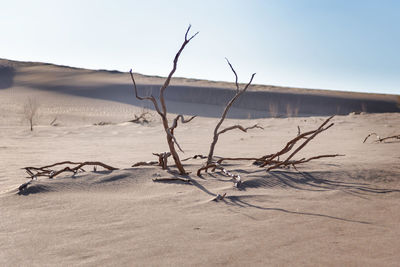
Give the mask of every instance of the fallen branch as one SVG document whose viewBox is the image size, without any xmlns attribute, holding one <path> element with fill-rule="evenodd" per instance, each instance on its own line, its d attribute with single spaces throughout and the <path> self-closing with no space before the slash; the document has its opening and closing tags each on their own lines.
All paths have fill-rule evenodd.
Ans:
<svg viewBox="0 0 400 267">
<path fill-rule="evenodd" d="M 145 117 L 150 114 L 148 113 L 150 112 L 142 112 L 139 116 L 135 114 L 134 115 L 135 118 L 131 120 L 127 121 L 133 123 L 139 123 L 143 124 L 144 123 L 148 124 L 150 121 Z"/>
<path fill-rule="evenodd" d="M 146 161 L 148 162 L 140 161 L 142 162 L 138 162 L 132 165 L 131 167 L 146 166 L 152 166 L 157 165 L 160 163 L 157 161 Z"/>
<path fill-rule="evenodd" d="M 226 193 L 222 194 L 224 195 L 218 194 L 216 194 L 218 195 L 214 198 L 210 200 L 213 201 L 217 202 L 221 200 L 223 200 L 226 195 Z"/>
<path fill-rule="evenodd" d="M 198 169 L 197 174 L 197 176 L 201 177 L 201 172 L 203 171 L 208 172 L 208 168 L 209 170 L 211 167 L 211 171 L 214 172 L 216 168 L 217 169 L 221 170 L 224 175 L 231 177 L 234 183 L 234 185 L 236 188 L 240 187 L 240 186 L 242 182 L 240 175 L 233 174 L 224 168 L 218 163 L 214 163 L 216 162 L 209 164 L 208 164 Z"/>
<path fill-rule="evenodd" d="M 191 180 L 189 179 L 175 177 L 173 178 L 156 178 L 152 180 L 155 182 L 162 182 L 177 181 L 181 181 L 187 183 L 191 183 Z"/>
<path fill-rule="evenodd" d="M 75 174 L 79 172 L 86 172 L 83 168 L 85 166 L 94 166 L 94 170 L 96 170 L 96 166 L 100 166 L 106 169 L 111 171 L 119 169 L 108 165 L 101 162 L 93 162 L 89 161 L 85 162 L 81 162 L 63 161 L 64 162 L 59 162 L 49 165 L 41 167 L 25 167 L 23 168 L 29 176 L 25 178 L 30 178 L 31 180 L 19 186 L 18 190 L 21 191 L 25 190 L 28 186 L 34 179 L 36 180 L 39 176 L 47 177 L 51 179 L 55 177 L 64 172 L 71 172 Z M 61 169 L 57 170 L 52 167 L 61 166 L 63 165 L 77 165 L 73 167 L 67 166 Z"/>
<path fill-rule="evenodd" d="M 374 135 L 376 136 L 376 140 L 373 142 L 383 142 L 390 139 L 400 139 L 400 135 L 396 135 L 382 138 L 378 135 L 375 133 L 371 133 L 364 139 L 363 143 L 365 143 L 370 136 Z"/>
<path fill-rule="evenodd" d="M 108 165 L 101 162 L 93 162 L 89 161 L 85 162 L 80 162 L 64 161 L 41 167 L 26 167 L 22 168 L 25 169 L 29 176 L 28 178 L 35 179 L 37 179 L 37 177 L 42 176 L 50 178 L 50 179 L 55 177 L 64 172 L 72 172 L 75 174 L 80 171 L 84 172 L 83 167 L 88 165 L 91 166 L 100 166 L 108 170 L 117 170 L 117 168 Z M 57 170 L 56 170 L 51 167 L 59 166 L 61 165 L 77 165 L 73 167 L 71 167 L 67 166 L 61 169 Z"/>
<path fill-rule="evenodd" d="M 153 166 L 157 165 L 162 167 L 162 169 L 167 169 L 167 160 L 170 155 L 171 157 L 171 153 L 169 152 L 164 152 L 160 153 L 151 153 L 154 155 L 158 157 L 158 161 L 144 161 L 138 162 L 132 165 L 131 167 L 146 166 Z"/>
<path fill-rule="evenodd" d="M 197 155 L 194 155 L 194 156 L 183 159 L 180 161 L 187 161 L 191 159 L 198 159 L 196 158 L 204 159 L 208 157 L 200 154 Z"/>
</svg>

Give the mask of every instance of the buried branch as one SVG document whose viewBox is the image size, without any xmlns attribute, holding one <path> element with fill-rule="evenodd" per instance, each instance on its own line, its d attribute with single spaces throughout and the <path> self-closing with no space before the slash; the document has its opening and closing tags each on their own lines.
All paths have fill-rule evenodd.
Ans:
<svg viewBox="0 0 400 267">
<path fill-rule="evenodd" d="M 93 167 L 99 166 L 111 171 L 114 170 L 118 170 L 118 168 L 113 167 L 103 163 L 95 161 L 96 162 L 88 161 L 84 162 L 80 162 L 64 161 L 41 167 L 24 167 L 25 171 L 30 175 L 27 178 L 35 179 L 40 176 L 48 177 L 50 179 L 55 177 L 64 172 L 72 172 L 75 174 L 80 171 L 84 172 L 83 166 L 95 166 Z M 73 167 L 67 166 L 61 169 L 57 170 L 51 168 L 57 166 L 62 166 L 63 165 L 77 165 Z"/>
<path fill-rule="evenodd" d="M 211 169 L 212 172 L 214 172 L 216 168 L 217 169 L 221 170 L 224 175 L 231 177 L 234 183 L 234 186 L 238 188 L 241 185 L 242 181 L 240 175 L 238 175 L 234 174 L 227 170 L 218 163 L 214 162 L 210 164 L 208 164 L 206 165 L 197 170 L 197 176 L 201 177 L 201 172 L 203 171 L 208 172 L 208 169 Z"/>
<path fill-rule="evenodd" d="M 376 135 L 376 139 L 377 140 L 373 141 L 379 143 L 384 142 L 391 139 L 398 140 L 400 140 L 400 133 L 399 135 L 395 135 L 381 138 L 380 136 L 375 133 L 371 133 L 364 139 L 363 143 L 365 143 L 368 139 L 370 137 L 374 135 L 375 137 Z"/>
<path fill-rule="evenodd" d="M 153 155 L 158 157 L 158 161 L 149 161 L 143 162 L 145 161 L 138 162 L 132 165 L 131 167 L 146 166 L 153 166 L 157 165 L 162 167 L 162 169 L 167 169 L 167 161 L 169 156 L 171 156 L 171 153 L 169 152 L 164 152 L 160 153 L 152 153 Z"/>
<path fill-rule="evenodd" d="M 83 168 L 85 166 L 94 166 L 94 170 L 96 171 L 96 167 L 99 166 L 107 170 L 114 171 L 119 169 L 97 161 L 76 162 L 68 161 L 64 161 L 41 167 L 25 167 L 23 168 L 29 176 L 25 178 L 30 178 L 31 180 L 23 184 L 19 187 L 19 191 L 26 189 L 31 182 L 39 177 L 47 177 L 51 179 L 57 176 L 62 173 L 67 172 L 72 172 L 74 175 L 79 172 L 86 172 Z M 58 166 L 66 166 L 59 169 L 52 168 Z M 67 166 L 64 165 L 76 165 L 74 166 Z"/>
</svg>

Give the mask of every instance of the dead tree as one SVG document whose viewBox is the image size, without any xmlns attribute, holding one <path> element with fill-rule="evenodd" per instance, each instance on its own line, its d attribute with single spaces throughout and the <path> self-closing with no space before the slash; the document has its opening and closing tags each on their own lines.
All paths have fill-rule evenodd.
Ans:
<svg viewBox="0 0 400 267">
<path fill-rule="evenodd" d="M 240 125 L 236 125 L 228 127 L 224 129 L 220 130 L 220 128 L 226 117 L 229 110 L 234 103 L 248 88 L 252 82 L 252 81 L 256 73 L 253 73 L 250 80 L 246 86 L 242 89 L 239 88 L 238 77 L 236 72 L 231 64 L 227 58 L 226 60 L 228 64 L 235 76 L 236 93 L 233 97 L 227 104 L 221 116 L 220 120 L 217 124 L 214 130 L 213 135 L 213 139 L 211 143 L 210 148 L 207 159 L 206 165 L 213 164 L 213 156 L 215 147 L 218 141 L 220 135 L 226 132 L 231 130 L 238 129 L 246 133 L 250 129 L 257 128 L 264 129 L 256 124 L 250 127 L 244 127 Z"/>
<path fill-rule="evenodd" d="M 172 77 L 176 70 L 179 57 L 182 52 L 186 46 L 198 33 L 198 32 L 193 35 L 189 38 L 188 36 L 191 26 L 190 24 L 185 34 L 185 39 L 175 57 L 173 63 L 173 67 L 168 76 L 165 82 L 160 89 L 159 95 L 160 107 L 156 99 L 152 94 L 148 96 L 139 96 L 138 91 L 135 80 L 133 76 L 132 70 L 130 70 L 130 75 L 132 80 L 136 98 L 140 100 L 148 100 L 152 102 L 157 113 L 160 115 L 166 135 L 167 143 L 169 147 L 170 152 L 174 160 L 176 166 L 181 174 L 187 174 L 182 164 L 178 154 L 176 150 L 175 145 L 177 146 L 179 150 L 183 152 L 174 135 L 174 131 L 178 124 L 178 120 L 181 119 L 181 123 L 186 123 L 192 120 L 195 116 L 192 117 L 186 120 L 184 119 L 183 115 L 178 115 L 174 120 L 171 127 L 169 123 L 167 116 L 167 109 L 164 94 L 167 87 L 168 87 Z"/>
<path fill-rule="evenodd" d="M 27 102 L 24 106 L 23 115 L 24 115 L 24 119 L 29 122 L 30 127 L 30 131 L 33 131 L 33 126 L 35 125 L 37 118 L 37 113 L 39 108 L 39 104 L 38 103 L 35 99 L 29 98 L 28 98 Z"/>
<path fill-rule="evenodd" d="M 400 140 L 400 133 L 399 135 L 395 135 L 381 138 L 380 136 L 375 133 L 371 133 L 364 139 L 363 143 L 365 143 L 369 137 L 374 135 L 376 136 L 376 140 L 373 142 L 379 142 L 377 143 L 386 142 L 384 141 L 388 140 L 392 139 L 397 140 L 395 139 Z"/>
</svg>

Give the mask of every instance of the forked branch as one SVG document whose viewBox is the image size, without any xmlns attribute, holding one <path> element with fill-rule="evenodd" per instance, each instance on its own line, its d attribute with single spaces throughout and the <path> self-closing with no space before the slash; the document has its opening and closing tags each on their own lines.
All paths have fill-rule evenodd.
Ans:
<svg viewBox="0 0 400 267">
<path fill-rule="evenodd" d="M 161 107 L 159 105 L 156 99 L 153 95 L 143 97 L 139 96 L 135 80 L 132 73 L 131 69 L 130 74 L 133 84 L 136 98 L 140 100 L 148 100 L 152 102 L 157 112 L 161 118 L 170 152 L 181 175 L 182 174 L 187 174 L 182 164 L 178 154 L 176 150 L 175 143 L 179 150 L 183 152 L 183 151 L 177 140 L 174 135 L 174 129 L 177 127 L 179 118 L 181 118 L 182 124 L 190 121 L 195 117 L 192 117 L 185 121 L 182 115 L 178 115 L 175 119 L 171 127 L 169 126 L 169 122 L 167 118 L 167 109 L 165 101 L 164 93 L 166 89 L 169 85 L 173 75 L 176 71 L 179 58 L 182 52 L 186 46 L 198 33 L 198 32 L 193 35 L 189 37 L 188 35 L 191 28 L 190 24 L 186 31 L 184 40 L 180 48 L 174 57 L 172 70 L 170 72 L 164 83 L 161 87 L 159 93 L 159 100 Z"/>
<path fill-rule="evenodd" d="M 238 125 L 232 126 L 224 129 L 220 131 L 221 130 L 219 130 L 226 117 L 229 110 L 237 99 L 248 89 L 254 79 L 255 73 L 253 73 L 251 77 L 249 82 L 247 83 L 243 89 L 240 89 L 238 82 L 238 78 L 237 74 L 232 65 L 227 58 L 226 60 L 228 64 L 235 76 L 236 93 L 235 94 L 229 102 L 227 103 L 219 121 L 216 126 L 213 133 L 213 138 L 208 155 L 206 164 L 208 165 L 212 163 L 213 161 L 213 156 L 216 144 L 217 144 L 219 137 L 219 135 L 233 129 L 239 129 L 245 132 L 249 129 L 257 128 L 261 128 L 260 126 L 256 125 L 249 127 L 246 128 L 242 126 Z"/>
</svg>

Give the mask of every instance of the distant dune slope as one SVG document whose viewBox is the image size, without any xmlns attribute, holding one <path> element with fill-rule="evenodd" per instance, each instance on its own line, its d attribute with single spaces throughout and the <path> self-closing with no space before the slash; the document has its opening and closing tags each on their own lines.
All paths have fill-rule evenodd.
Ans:
<svg viewBox="0 0 400 267">
<path fill-rule="evenodd" d="M 371 113 L 394 112 L 400 112 L 399 96 L 393 95 L 386 95 L 317 90 L 259 85 L 253 85 L 248 92 L 236 102 L 229 116 L 233 118 L 250 118 L 329 115 L 338 114 L 347 114 L 351 112 L 367 112 Z M 139 106 L 143 106 L 143 102 L 136 100 L 133 93 L 129 74 L 116 71 L 90 70 L 42 63 L 20 62 L 0 59 L 0 90 L 24 88 L 31 88 L 33 96 L 38 91 L 45 91 L 117 102 Z M 165 98 L 169 101 L 169 109 L 171 113 L 193 114 L 210 117 L 218 117 L 224 105 L 234 94 L 234 83 L 217 82 L 179 78 L 174 78 Z M 158 89 L 164 78 L 135 74 L 142 95 L 152 93 L 157 95 Z"/>
</svg>

